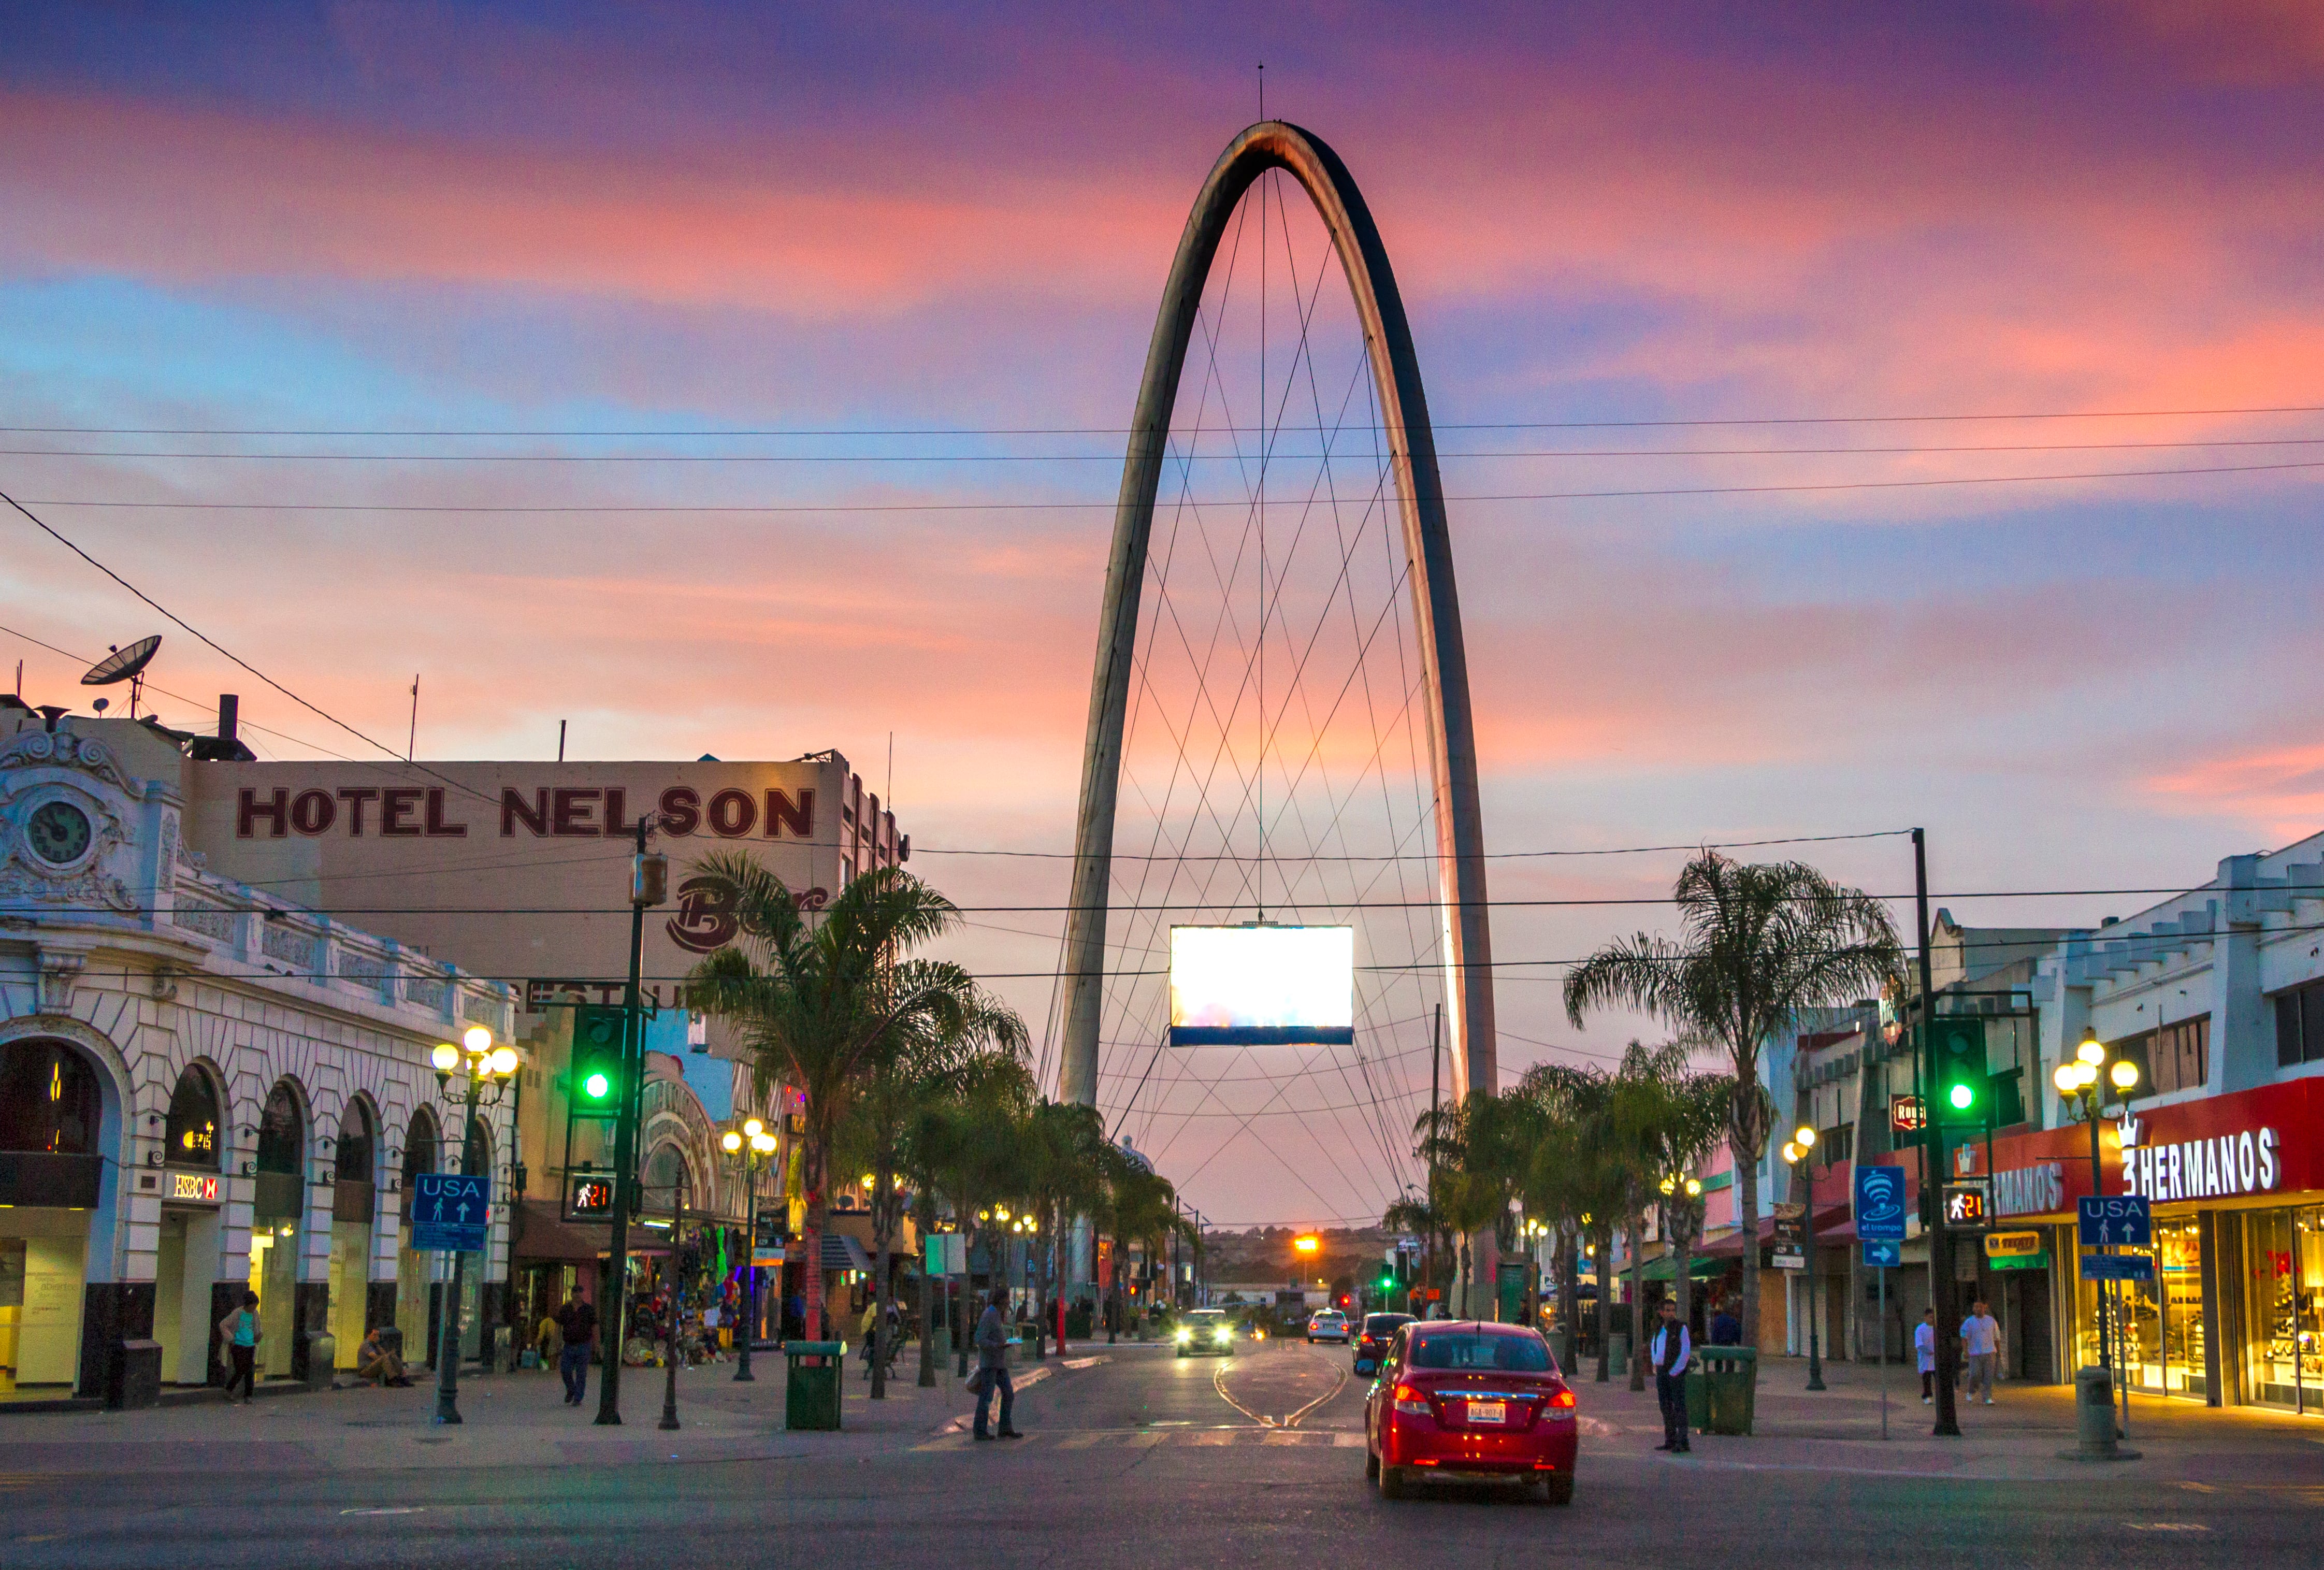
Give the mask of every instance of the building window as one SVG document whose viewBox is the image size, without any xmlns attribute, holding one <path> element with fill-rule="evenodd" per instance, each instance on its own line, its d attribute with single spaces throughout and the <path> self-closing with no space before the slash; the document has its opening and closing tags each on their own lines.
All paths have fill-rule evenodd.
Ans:
<svg viewBox="0 0 2324 1570">
<path fill-rule="evenodd" d="M 0 1048 L 0 1150 L 82 1155 L 96 1153 L 99 1134 L 102 1098 L 95 1073 L 76 1051 L 58 1042 L 18 1041 Z"/>
<path fill-rule="evenodd" d="M 296 1097 L 286 1084 L 277 1084 L 265 1103 L 260 1122 L 255 1162 L 259 1172 L 297 1176 L 301 1173 L 305 1141 L 303 1121 Z"/>
<path fill-rule="evenodd" d="M 2274 995 L 2279 1067 L 2289 1067 L 2310 1062 L 2324 1061 L 2324 981 L 2316 981 Z"/>
<path fill-rule="evenodd" d="M 2132 1061 L 2139 1068 L 2138 1096 L 2200 1088 L 2208 1083 L 2209 1015 L 2201 1015 L 2155 1030 L 2144 1031 L 2108 1045 L 2109 1055 Z"/>
<path fill-rule="evenodd" d="M 170 1165 L 217 1171 L 219 1165 L 218 1140 L 219 1122 L 217 1101 L 208 1077 L 198 1068 L 189 1066 L 179 1078 L 166 1117 L 164 1160 Z"/>
</svg>

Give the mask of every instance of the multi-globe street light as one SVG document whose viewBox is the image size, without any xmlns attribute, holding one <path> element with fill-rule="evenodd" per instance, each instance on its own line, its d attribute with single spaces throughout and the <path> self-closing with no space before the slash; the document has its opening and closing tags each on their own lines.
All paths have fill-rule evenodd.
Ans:
<svg viewBox="0 0 2324 1570">
<path fill-rule="evenodd" d="M 464 1171 L 466 1153 L 476 1146 L 478 1104 L 498 1103 L 519 1071 L 519 1055 L 509 1046 L 494 1047 L 489 1028 L 474 1024 L 464 1033 L 462 1046 L 440 1042 L 430 1054 L 441 1093 L 464 1108 L 462 1149 Z M 465 1271 L 465 1251 L 454 1251 L 452 1276 L 441 1319 L 441 1341 L 438 1355 L 438 1377 L 435 1422 L 457 1425 L 463 1421 L 457 1408 L 457 1369 L 460 1343 L 460 1309 Z"/>
<path fill-rule="evenodd" d="M 2108 1066 L 2107 1048 L 2098 1038 L 2094 1028 L 2088 1028 L 2071 1059 L 2060 1064 L 2052 1076 L 2066 1116 L 2085 1122 L 2089 1125 L 2091 1195 L 2103 1195 L 2100 1129 L 2109 1105 L 2126 1104 L 2141 1076 L 2137 1064 L 2129 1058 L 2117 1057 Z M 2098 1294 L 2099 1366 L 2112 1372 L 2111 1334 L 2119 1327 L 2109 1324 L 2110 1283 Z"/>
<path fill-rule="evenodd" d="M 1813 1196 L 1813 1150 L 1817 1137 L 1813 1129 L 1802 1123 L 1782 1150 L 1783 1159 L 1799 1171 L 1803 1184 L 1803 1216 L 1804 1228 L 1805 1282 L 1810 1342 L 1808 1391 L 1821 1391 L 1827 1389 L 1822 1378 L 1815 1283 L 1816 1232 Z"/>
<path fill-rule="evenodd" d="M 721 1147 L 730 1160 L 740 1165 L 743 1173 L 746 1195 L 746 1303 L 736 1382 L 754 1382 L 751 1361 L 752 1344 L 758 1326 L 757 1203 L 758 1178 L 778 1151 L 778 1141 L 761 1120 L 753 1116 L 743 1121 L 739 1128 L 729 1128 L 721 1135 Z"/>
</svg>

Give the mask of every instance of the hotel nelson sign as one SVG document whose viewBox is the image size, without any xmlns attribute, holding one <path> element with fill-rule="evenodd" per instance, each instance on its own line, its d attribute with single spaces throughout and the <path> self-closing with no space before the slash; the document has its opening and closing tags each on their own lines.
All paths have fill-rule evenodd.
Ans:
<svg viewBox="0 0 2324 1570">
<path fill-rule="evenodd" d="M 647 762 L 362 764 L 208 764 L 189 769 L 188 842 L 217 873 L 320 909 L 485 975 L 525 984 L 527 994 L 587 995 L 626 976 L 628 955 L 627 861 L 641 814 L 654 817 L 654 845 L 671 855 L 671 902 L 647 926 L 647 992 L 669 1002 L 691 965 L 737 935 L 724 892 L 693 866 L 713 852 L 744 850 L 785 882 L 805 908 L 818 908 L 841 883 L 849 771 L 837 759 L 784 762 Z"/>
</svg>

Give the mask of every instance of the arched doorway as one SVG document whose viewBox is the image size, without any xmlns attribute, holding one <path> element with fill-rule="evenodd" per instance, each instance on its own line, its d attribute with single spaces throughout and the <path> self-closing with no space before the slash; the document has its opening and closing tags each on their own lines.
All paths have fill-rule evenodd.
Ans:
<svg viewBox="0 0 2324 1570">
<path fill-rule="evenodd" d="M 258 1129 L 255 1181 L 247 1285 L 259 1295 L 262 1337 L 256 1362 L 263 1378 L 287 1378 L 292 1375 L 301 1238 L 307 1124 L 301 1100 L 288 1080 L 276 1083 L 263 1108 Z"/>
<path fill-rule="evenodd" d="M 330 1330 L 335 1341 L 335 1367 L 355 1369 L 358 1349 L 367 1328 L 369 1274 L 373 1236 L 375 1193 L 374 1176 L 377 1141 L 370 1108 L 360 1096 L 347 1103 L 334 1145 L 334 1193 L 328 1276 Z"/>
<path fill-rule="evenodd" d="M 409 1218 L 416 1177 L 438 1170 L 440 1141 L 437 1121 L 428 1107 L 414 1110 L 406 1129 L 400 1159 L 401 1230 L 398 1251 L 394 1325 L 402 1336 L 403 1356 L 417 1363 L 435 1361 L 429 1340 L 431 1257 L 411 1248 Z"/>
<path fill-rule="evenodd" d="M 224 1141 L 222 1102 L 216 1079 L 205 1066 L 190 1063 L 179 1076 L 164 1122 L 161 1221 L 157 1246 L 154 1336 L 161 1346 L 161 1378 L 165 1383 L 191 1386 L 211 1383 L 211 1327 L 226 1310 L 216 1302 L 221 1239 L 220 1154 Z"/>
<path fill-rule="evenodd" d="M 78 1379 L 87 1259 L 92 1214 L 99 1201 L 104 1163 L 100 1148 L 104 1100 L 98 1071 L 78 1049 L 60 1040 L 32 1039 L 0 1044 L 0 1152 L 10 1156 L 0 1187 L 0 1392 L 48 1398 L 68 1393 Z"/>
</svg>

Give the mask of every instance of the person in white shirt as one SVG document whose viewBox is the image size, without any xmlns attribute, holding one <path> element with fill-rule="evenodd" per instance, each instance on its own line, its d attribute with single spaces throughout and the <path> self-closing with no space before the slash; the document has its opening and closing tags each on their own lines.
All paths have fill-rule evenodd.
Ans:
<svg viewBox="0 0 2324 1570">
<path fill-rule="evenodd" d="M 1968 1375 L 1968 1394 L 1971 1399 L 1977 1399 L 1981 1383 L 1984 1405 L 1994 1405 L 1995 1371 L 2000 1347 L 1999 1326 L 1983 1299 L 1974 1302 L 1971 1316 L 1961 1324 L 1960 1335 Z"/>
<path fill-rule="evenodd" d="M 1936 1337 L 1934 1309 L 1924 1310 L 1923 1319 L 1914 1331 L 1914 1343 L 1923 1390 L 1922 1401 L 1925 1405 L 1932 1401 L 1935 1368 Z"/>
<path fill-rule="evenodd" d="M 1659 1325 L 1650 1343 L 1650 1358 L 1655 1379 L 1656 1392 L 1665 1424 L 1665 1440 L 1657 1449 L 1676 1454 L 1690 1453 L 1684 1378 L 1691 1365 L 1692 1347 L 1688 1328 L 1678 1320 L 1674 1302 L 1665 1298 L 1661 1305 Z"/>
</svg>

